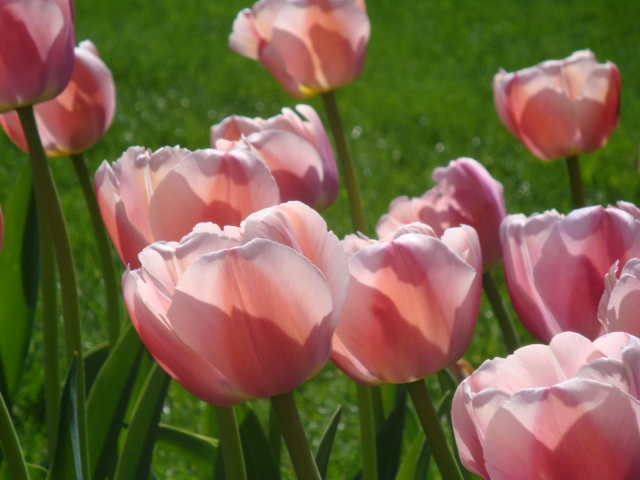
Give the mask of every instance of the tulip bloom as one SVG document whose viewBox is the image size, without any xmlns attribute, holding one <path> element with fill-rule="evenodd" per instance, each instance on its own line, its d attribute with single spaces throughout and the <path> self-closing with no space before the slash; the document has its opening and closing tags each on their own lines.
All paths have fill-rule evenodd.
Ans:
<svg viewBox="0 0 640 480">
<path fill-rule="evenodd" d="M 528 218 L 522 215 L 508 215 L 501 227 L 501 236 L 506 282 L 515 311 L 526 328 L 538 339 L 546 343 L 555 335 L 564 331 L 574 331 L 594 340 L 605 332 L 597 317 L 598 307 L 603 291 L 602 279 L 616 261 L 624 264 L 631 258 L 640 256 L 640 222 L 621 209 L 596 206 L 575 210 L 565 217 L 554 211 L 533 215 Z"/>
<path fill-rule="evenodd" d="M 47 156 L 52 157 L 66 156 L 83 152 L 99 141 L 108 129 L 113 119 L 115 108 L 115 86 L 111 72 L 100 58 L 92 42 L 84 40 L 75 50 L 75 62 L 71 79 L 62 93 L 53 99 L 35 106 L 34 111 L 41 140 Z M 28 147 L 17 112 L 9 112 L 0 116 L 0 124 L 10 138 L 21 150 L 28 152 Z"/>
<path fill-rule="evenodd" d="M 637 383 L 640 354 L 640 339 L 625 333 L 613 333 L 597 339 L 593 343 L 576 333 L 566 332 L 555 336 L 549 346 L 531 345 L 519 349 L 512 355 L 487 361 L 458 387 L 453 399 L 452 416 L 455 436 L 462 463 L 466 468 L 488 480 L 532 480 L 537 479 L 560 480 L 623 480 L 637 477 L 640 466 L 640 390 Z"/>
<path fill-rule="evenodd" d="M 128 268 L 123 278 L 124 298 L 134 326 L 148 349 L 158 362 L 174 379 L 199 398 L 217 406 L 230 406 L 255 397 L 270 397 L 289 392 L 320 371 L 329 359 L 332 338 L 349 280 L 346 257 L 336 236 L 327 231 L 326 224 L 316 212 L 299 202 L 291 202 L 258 212 L 248 217 L 241 228 L 220 228 L 212 224 L 201 224 L 179 242 L 159 242 L 145 248 L 140 255 L 141 269 L 132 271 Z"/>
<path fill-rule="evenodd" d="M 338 191 L 338 173 L 332 149 L 320 118 L 314 109 L 307 105 L 297 105 L 296 110 L 307 119 L 304 121 L 289 108 L 284 108 L 281 114 L 266 120 L 259 118 L 252 119 L 234 115 L 211 127 L 211 148 L 223 148 L 221 140 L 238 141 L 242 139 L 260 153 L 278 184 L 282 201 L 298 200 L 319 211 L 326 209 L 335 201 Z"/>
<path fill-rule="evenodd" d="M 377 242 L 362 236 L 349 236 L 343 242 L 346 251 L 352 255 L 349 260 L 350 282 L 347 297 L 334 338 L 332 361 L 353 380 L 366 385 L 413 382 L 436 372 L 460 359 L 470 343 L 477 319 L 481 292 L 482 260 L 479 242 L 476 232 L 469 226 L 450 228 L 439 239 L 428 225 L 416 223 L 399 228 L 397 232 Z"/>
<path fill-rule="evenodd" d="M 450 162 L 447 167 L 439 167 L 434 170 L 432 176 L 437 185 L 420 197 L 410 199 L 404 195 L 391 201 L 388 214 L 383 215 L 376 226 L 377 233 L 381 237 L 393 232 L 401 225 L 416 222 L 426 223 L 433 228 L 437 235 L 441 235 L 449 227 L 465 224 L 473 227 L 479 235 L 485 271 L 489 271 L 496 267 L 501 260 L 501 250 L 499 238 L 500 225 L 506 214 L 502 184 L 493 178 L 479 162 L 470 158 L 461 158 Z"/>
<path fill-rule="evenodd" d="M 359 75 L 363 66 L 370 33 L 370 23 L 364 8 L 364 1 L 342 0 L 261 0 L 250 9 L 241 10 L 234 22 L 233 30 L 229 38 L 229 45 L 232 50 L 250 59 L 259 60 L 288 92 L 295 97 L 304 98 L 333 90 L 354 81 Z"/>
<path fill-rule="evenodd" d="M 21 107 L 45 101 L 55 97 L 65 88 L 71 76 L 74 58 L 73 50 L 74 46 L 73 3 L 69 0 L 30 0 L 26 1 L 0 0 L 0 30 L 2 37 L 0 44 L 0 113 Z"/>
<path fill-rule="evenodd" d="M 612 62 L 598 63 L 590 50 L 581 50 L 561 61 L 552 60 L 512 73 L 501 70 L 493 79 L 494 102 L 501 121 L 526 147 L 531 153 L 540 159 L 547 160 L 568 157 L 602 148 L 607 142 L 612 131 L 618 125 L 620 96 L 620 76 L 617 68 Z"/>
<path fill-rule="evenodd" d="M 197 223 L 211 221 L 223 225 L 239 226 L 241 221 L 252 212 L 279 203 L 279 193 L 276 183 L 262 159 L 246 149 L 236 149 L 226 152 L 210 149 L 191 152 L 177 147 L 165 147 L 155 152 L 139 147 L 131 147 L 114 163 L 103 162 L 94 178 L 95 191 L 104 223 L 124 264 L 131 264 L 132 268 L 139 268 L 138 253 L 146 246 L 158 240 L 177 241 L 190 232 Z"/>
</svg>

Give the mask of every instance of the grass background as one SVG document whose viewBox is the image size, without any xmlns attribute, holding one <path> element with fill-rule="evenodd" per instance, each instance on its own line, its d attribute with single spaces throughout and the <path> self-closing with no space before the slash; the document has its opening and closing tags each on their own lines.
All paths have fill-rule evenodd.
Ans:
<svg viewBox="0 0 640 480">
<path fill-rule="evenodd" d="M 554 208 L 567 213 L 571 206 L 565 162 L 541 162 L 528 153 L 500 123 L 493 106 L 491 80 L 500 67 L 512 72 L 550 58 L 563 58 L 578 49 L 591 48 L 600 61 L 611 60 L 619 67 L 622 78 L 622 106 L 620 124 L 605 149 L 581 157 L 587 204 L 606 204 L 622 199 L 639 203 L 638 148 L 640 141 L 640 3 L 603 0 L 534 0 L 530 2 L 459 0 L 370 0 L 367 6 L 373 29 L 366 64 L 360 80 L 336 93 L 360 177 L 368 224 L 371 230 L 392 199 L 399 195 L 418 196 L 431 187 L 431 170 L 465 155 L 479 160 L 504 186 L 508 213 L 529 213 Z M 175 144 L 191 149 L 208 147 L 209 127 L 231 114 L 268 117 L 300 102 L 290 98 L 262 66 L 227 49 L 227 39 L 238 10 L 251 6 L 250 1 L 137 0 L 75 1 L 77 41 L 91 38 L 114 75 L 117 91 L 117 114 L 110 130 L 101 143 L 85 155 L 92 173 L 103 160 L 114 161 L 132 144 L 154 149 Z M 86 209 L 68 158 L 51 160 L 69 225 L 78 271 L 85 343 L 87 349 L 106 339 L 100 272 Z M 357 411 L 354 406 L 355 388 L 331 366 L 301 388 L 297 398 L 309 435 L 316 443 L 337 404 L 346 405 L 329 478 L 352 478 L 357 471 Z M 28 460 L 42 461 L 41 355 L 37 329 L 20 399 L 14 412 Z M 203 405 L 173 383 L 166 403 L 163 421 L 194 430 L 200 430 Z M 488 358 L 505 353 L 488 309 L 483 305 L 477 333 L 467 357 L 475 367 Z M 13 182 L 27 158 L 0 133 L 0 205 L 7 197 Z M 169 453 L 156 449 L 156 473 L 159 478 L 191 478 L 198 470 Z M 351 232 L 345 191 L 324 215 L 330 227 L 341 237 Z M 320 98 L 306 100 L 323 115 Z M 257 401 L 256 408 L 264 412 L 264 402 Z"/>
</svg>

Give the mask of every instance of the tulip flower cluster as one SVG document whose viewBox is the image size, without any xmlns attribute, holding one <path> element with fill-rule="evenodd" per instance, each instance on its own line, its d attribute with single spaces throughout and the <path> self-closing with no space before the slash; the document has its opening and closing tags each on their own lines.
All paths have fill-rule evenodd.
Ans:
<svg viewBox="0 0 640 480">
<path fill-rule="evenodd" d="M 344 385 L 356 384 L 362 447 L 361 477 L 370 480 L 382 472 L 396 478 L 424 478 L 431 456 L 444 479 L 462 480 L 459 464 L 486 480 L 636 479 L 640 463 L 640 208 L 623 200 L 615 206 L 585 205 L 576 155 L 605 147 L 619 120 L 621 76 L 613 62 L 599 63 L 588 49 L 511 73 L 500 70 L 493 79 L 494 106 L 505 127 L 539 160 L 567 157 L 575 208 L 567 213 L 507 214 L 504 187 L 481 162 L 464 156 L 432 170 L 433 186 L 420 197 L 397 196 L 376 224 L 377 239 L 369 238 L 356 174 L 333 91 L 356 80 L 363 69 L 371 28 L 364 0 L 261 0 L 237 14 L 228 40 L 230 50 L 260 62 L 293 98 L 322 95 L 336 154 L 319 113 L 309 105 L 297 105 L 267 119 L 233 114 L 209 128 L 209 149 L 129 146 L 115 162 L 103 161 L 91 182 L 81 155 L 105 135 L 115 117 L 115 78 L 90 40 L 76 46 L 72 0 L 0 0 L 0 124 L 13 142 L 30 156 L 31 176 L 23 176 L 0 218 L 1 279 L 10 279 L 0 299 L 0 475 L 15 478 L 147 478 L 156 437 L 202 461 L 216 475 L 240 479 L 279 476 L 280 442 L 284 438 L 297 478 L 324 479 L 339 420 L 339 410 L 313 456 L 292 393 L 333 362 Z M 88 353 L 83 350 L 76 271 L 65 217 L 47 157 L 70 156 L 86 199 L 101 256 L 108 318 L 108 342 Z M 13 404 L 27 354 L 36 304 L 43 334 L 47 447 L 45 467 L 27 465 L 15 429 Z M 216 428 L 198 434 L 158 423 L 171 378 L 217 415 Z M 485 361 L 475 371 L 464 355 L 477 337 L 475 326 L 496 317 L 508 356 Z M 354 229 L 340 241 L 321 214 L 338 200 L 342 174 Z M 401 448 L 391 460 L 375 452 L 386 436 L 404 445 L 407 391 L 421 428 L 408 453 Z M 234 405 L 269 398 L 278 426 L 269 418 L 269 439 L 247 405 L 239 430 Z M 64 320 L 67 377 L 61 390 L 57 331 L 60 317 Z M 441 407 L 434 407 L 425 378 L 438 375 Z M 369 387 L 398 384 L 392 415 L 386 392 Z M 122 262 L 116 282 L 109 238 Z M 123 297 L 128 317 L 123 333 L 117 305 Z M 521 325 L 515 327 L 502 298 L 507 295 Z M 504 295 L 491 274 L 504 265 Z M 479 316 L 483 290 L 494 312 Z M 538 342 L 518 348 L 525 329 Z M 5 218 L 12 238 L 3 248 Z M 37 211 L 29 207 L 33 181 Z M 459 463 L 446 442 L 456 441 Z M 38 241 L 28 238 L 37 220 Z"/>
</svg>

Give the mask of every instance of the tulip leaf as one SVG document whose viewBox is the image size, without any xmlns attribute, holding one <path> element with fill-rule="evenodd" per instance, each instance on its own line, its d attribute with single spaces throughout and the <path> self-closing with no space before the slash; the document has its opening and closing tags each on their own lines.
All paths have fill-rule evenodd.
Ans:
<svg viewBox="0 0 640 480">
<path fill-rule="evenodd" d="M 77 397 L 77 355 L 74 355 L 67 377 L 63 391 L 60 405 L 58 435 L 54 454 L 47 480 L 66 480 L 70 479 L 83 480 L 83 471 L 82 467 L 78 426 Z"/>
<path fill-rule="evenodd" d="M 376 434 L 376 443 L 378 466 L 378 480 L 394 480 L 399 468 L 406 413 L 407 411 L 407 392 L 406 387 L 402 385 L 398 385 L 396 391 L 396 398 L 394 408 L 386 419 Z M 362 480 L 362 471 L 354 478 L 357 480 Z"/>
<path fill-rule="evenodd" d="M 342 407 L 340 404 L 334 413 L 330 422 L 322 437 L 315 456 L 315 461 L 322 479 L 325 479 L 328 467 L 332 447 L 334 442 L 342 411 Z"/>
<path fill-rule="evenodd" d="M 212 472 L 213 464 L 219 441 L 213 438 L 195 433 L 169 425 L 161 424 L 158 430 L 156 442 L 164 446 L 181 455 L 186 459 L 194 463 L 198 464 L 201 468 Z"/>
<path fill-rule="evenodd" d="M 245 414 L 239 428 L 248 480 L 276 480 L 280 479 L 279 465 L 276 461 L 272 450 L 266 435 L 254 411 L 250 409 Z"/>
<path fill-rule="evenodd" d="M 86 392 L 88 396 L 93 383 L 109 354 L 108 342 L 104 342 L 99 345 L 84 353 L 85 377 Z"/>
<path fill-rule="evenodd" d="M 170 382 L 170 377 L 158 364 L 154 364 L 149 373 L 147 379 L 131 416 L 121 452 L 118 461 L 115 473 L 114 480 L 132 480 L 148 478 L 161 412 Z"/>
<path fill-rule="evenodd" d="M 4 231 L 4 241 L 0 258 L 0 340 L 0 390 L 9 408 L 13 398 L 19 387 L 30 340 L 37 297 L 39 273 L 39 251 L 37 217 L 30 170 L 26 164 L 16 182 L 7 203 L 3 205 Z"/>
<path fill-rule="evenodd" d="M 421 480 L 427 478 L 427 474 L 431 455 L 430 449 L 424 433 L 421 431 L 416 436 L 400 467 L 396 480 Z"/>
<path fill-rule="evenodd" d="M 31 464 L 27 464 L 27 470 L 30 480 L 46 480 L 46 479 L 48 473 L 46 469 L 38 465 Z M 12 480 L 12 477 L 9 471 L 8 466 L 6 462 L 1 463 L 0 470 L 0 480 Z"/>
<path fill-rule="evenodd" d="M 103 479 L 111 472 L 117 456 L 117 440 L 124 422 L 124 418 L 131 396 L 143 347 L 135 329 L 130 325 L 113 348 L 95 377 L 87 402 L 87 428 L 91 433 L 88 440 L 89 446 L 89 456 L 91 460 L 91 479 L 96 480 Z M 98 363 L 99 358 L 93 358 L 105 355 L 104 349 L 99 349 L 87 358 L 88 363 L 94 362 Z"/>
</svg>

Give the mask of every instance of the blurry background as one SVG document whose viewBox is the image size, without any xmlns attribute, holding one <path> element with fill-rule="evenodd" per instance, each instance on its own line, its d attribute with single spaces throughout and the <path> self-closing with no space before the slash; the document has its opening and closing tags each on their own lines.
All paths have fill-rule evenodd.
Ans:
<svg viewBox="0 0 640 480">
<path fill-rule="evenodd" d="M 622 105 L 620 125 L 604 149 L 580 157 L 587 204 L 609 204 L 621 199 L 639 203 L 638 149 L 640 141 L 640 2 L 597 0 L 534 0 L 526 3 L 509 0 L 369 0 L 367 7 L 373 29 L 366 63 L 360 79 L 336 93 L 359 174 L 370 233 L 392 199 L 400 195 L 417 196 L 432 187 L 431 170 L 463 155 L 479 160 L 504 187 L 508 213 L 530 213 L 555 208 L 564 213 L 572 208 L 565 162 L 542 162 L 534 158 L 501 124 L 493 106 L 491 81 L 500 67 L 512 72 L 547 59 L 561 59 L 580 49 L 590 48 L 600 61 L 610 60 L 618 66 L 622 80 Z M 114 161 L 131 145 L 141 145 L 154 150 L 168 144 L 194 149 L 209 147 L 209 127 L 232 114 L 269 117 L 300 102 L 290 97 L 261 65 L 229 51 L 227 41 L 236 12 L 252 4 L 245 0 L 118 0 L 104 1 L 76 0 L 76 40 L 92 39 L 115 78 L 117 93 L 117 109 L 114 123 L 104 140 L 84 155 L 92 173 L 103 160 Z M 62 157 L 51 161 L 70 229 L 80 285 L 86 349 L 106 339 L 102 288 L 95 246 L 86 209 L 69 160 Z M 346 405 L 328 478 L 352 478 L 358 471 L 358 433 L 354 386 L 332 366 L 302 387 L 297 397 L 308 434 L 317 442 L 337 404 Z M 22 443 L 28 460 L 38 463 L 43 442 L 41 349 L 37 329 L 22 395 L 15 406 Z M 162 421 L 198 431 L 203 405 L 173 383 Z M 505 354 L 492 314 L 483 304 L 476 337 L 466 358 L 476 367 L 486 358 Z M 5 201 L 27 157 L 0 132 L 0 204 Z M 199 470 L 157 447 L 155 469 L 158 478 L 191 479 Z M 340 238 L 351 232 L 345 191 L 338 200 L 323 216 Z M 324 117 L 320 98 L 306 99 Z M 264 402 L 252 402 L 256 409 L 265 411 Z"/>
</svg>

